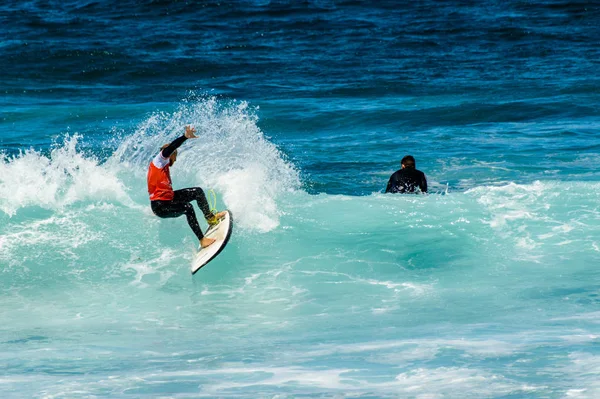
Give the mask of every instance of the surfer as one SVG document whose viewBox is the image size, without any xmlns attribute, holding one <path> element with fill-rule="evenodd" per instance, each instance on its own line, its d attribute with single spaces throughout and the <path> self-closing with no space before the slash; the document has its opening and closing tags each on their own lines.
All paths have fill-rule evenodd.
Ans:
<svg viewBox="0 0 600 399">
<path fill-rule="evenodd" d="M 204 248 L 214 243 L 215 239 L 204 237 L 198 222 L 191 202 L 195 200 L 202 211 L 206 220 L 210 225 L 218 223 L 219 219 L 225 216 L 225 212 L 220 212 L 215 215 L 211 211 L 204 192 L 200 187 L 188 188 L 173 191 L 169 168 L 175 163 L 177 156 L 177 148 L 183 144 L 187 139 L 197 138 L 194 127 L 186 126 L 184 135 L 176 139 L 172 143 L 164 145 L 149 165 L 147 180 L 152 210 L 155 215 L 162 218 L 174 218 L 185 214 L 189 225 L 200 241 L 200 245 Z"/>
<path fill-rule="evenodd" d="M 424 173 L 416 169 L 415 157 L 408 155 L 401 160 L 401 169 L 392 174 L 388 182 L 385 193 L 414 193 L 417 186 L 423 194 L 427 192 L 427 181 Z"/>
</svg>

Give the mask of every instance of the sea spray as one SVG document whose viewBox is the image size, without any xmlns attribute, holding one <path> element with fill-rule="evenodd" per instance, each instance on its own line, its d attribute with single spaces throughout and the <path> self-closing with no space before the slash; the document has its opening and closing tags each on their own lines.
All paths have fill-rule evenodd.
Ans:
<svg viewBox="0 0 600 399">
<path fill-rule="evenodd" d="M 32 149 L 25 150 L 14 156 L 3 156 L 0 160 L 0 211 L 13 217 L 20 208 L 33 207 L 39 207 L 52 209 L 63 208 L 75 203 L 88 200 L 95 201 L 113 201 L 131 204 L 126 188 L 118 178 L 115 170 L 105 165 L 101 165 L 99 160 L 95 157 L 78 150 L 79 135 L 66 135 L 61 143 L 56 143 L 48 155 Z"/>
<path fill-rule="evenodd" d="M 180 148 L 176 164 L 171 171 L 175 189 L 199 185 L 205 189 L 214 189 L 222 199 L 221 205 L 231 210 L 239 227 L 266 232 L 278 226 L 281 212 L 277 204 L 278 198 L 285 193 L 299 189 L 300 185 L 299 172 L 273 143 L 269 142 L 257 125 L 258 118 L 254 110 L 245 102 L 218 99 L 214 97 L 200 97 L 185 101 L 172 113 L 158 112 L 151 115 L 136 128 L 134 133 L 123 141 L 109 162 L 120 162 L 136 171 L 140 177 L 146 172 L 148 164 L 163 144 L 168 143 L 183 134 L 184 125 L 193 125 L 196 129 L 198 138 L 189 140 Z"/>
</svg>

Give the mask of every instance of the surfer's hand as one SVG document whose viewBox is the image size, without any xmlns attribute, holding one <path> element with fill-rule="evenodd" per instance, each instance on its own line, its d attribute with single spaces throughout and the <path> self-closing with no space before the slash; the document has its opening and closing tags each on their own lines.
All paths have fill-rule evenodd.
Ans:
<svg viewBox="0 0 600 399">
<path fill-rule="evenodd" d="M 197 138 L 196 134 L 195 136 L 196 129 L 193 127 L 188 125 L 186 126 L 185 127 L 185 137 L 189 139 L 192 138 Z"/>
</svg>

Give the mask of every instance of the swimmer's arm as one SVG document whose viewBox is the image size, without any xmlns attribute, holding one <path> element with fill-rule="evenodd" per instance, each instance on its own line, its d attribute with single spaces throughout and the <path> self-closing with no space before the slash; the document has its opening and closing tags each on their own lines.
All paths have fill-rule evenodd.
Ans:
<svg viewBox="0 0 600 399">
<path fill-rule="evenodd" d="M 391 176 L 387 184 L 387 186 L 385 192 L 385 193 L 389 193 L 391 192 L 392 184 L 392 180 L 393 176 Z"/>
<path fill-rule="evenodd" d="M 422 174 L 421 182 L 420 184 L 420 188 L 422 193 L 427 193 L 427 182 L 425 174 Z"/>
</svg>

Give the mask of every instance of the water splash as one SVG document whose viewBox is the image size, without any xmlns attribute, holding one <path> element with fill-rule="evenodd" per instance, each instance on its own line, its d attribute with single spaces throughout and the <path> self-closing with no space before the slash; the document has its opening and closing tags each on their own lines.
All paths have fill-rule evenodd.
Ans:
<svg viewBox="0 0 600 399">
<path fill-rule="evenodd" d="M 168 143 L 181 135 L 186 124 L 196 127 L 198 139 L 189 140 L 180 148 L 177 163 L 171 171 L 175 189 L 192 186 L 215 189 L 221 196 L 225 206 L 233 211 L 239 227 L 266 232 L 278 227 L 281 214 L 276 201 L 283 193 L 297 190 L 301 185 L 298 171 L 275 145 L 267 140 L 257 124 L 259 118 L 246 102 L 222 101 L 214 97 L 204 98 L 192 98 L 185 101 L 173 112 L 156 112 L 140 124 L 133 135 L 125 139 L 109 162 L 121 163 L 134 170 L 141 176 L 146 173 L 149 162 L 163 144 Z"/>
<path fill-rule="evenodd" d="M 82 136 L 78 135 L 66 135 L 62 143 L 56 143 L 48 156 L 31 148 L 14 156 L 0 156 L 0 210 L 10 216 L 14 216 L 19 209 L 26 207 L 37 206 L 47 209 L 59 209 L 77 202 L 88 200 L 101 201 L 115 201 L 131 205 L 132 201 L 129 197 L 124 186 L 117 176 L 115 171 L 109 165 L 101 165 L 98 159 L 93 156 L 89 156 L 77 150 L 78 143 Z"/>
</svg>

